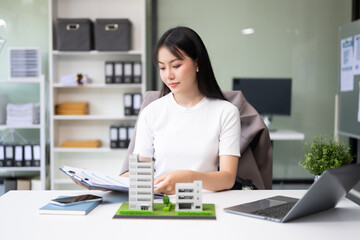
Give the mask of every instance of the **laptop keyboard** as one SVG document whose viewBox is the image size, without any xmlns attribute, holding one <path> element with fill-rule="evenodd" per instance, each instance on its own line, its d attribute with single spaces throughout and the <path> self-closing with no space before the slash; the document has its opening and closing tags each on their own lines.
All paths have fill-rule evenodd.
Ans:
<svg viewBox="0 0 360 240">
<path fill-rule="evenodd" d="M 287 214 L 290 210 L 296 203 L 297 202 L 289 202 L 291 203 L 287 203 L 271 207 L 264 209 L 259 210 L 252 212 L 253 214 L 270 217 L 273 218 L 281 218 Z"/>
</svg>

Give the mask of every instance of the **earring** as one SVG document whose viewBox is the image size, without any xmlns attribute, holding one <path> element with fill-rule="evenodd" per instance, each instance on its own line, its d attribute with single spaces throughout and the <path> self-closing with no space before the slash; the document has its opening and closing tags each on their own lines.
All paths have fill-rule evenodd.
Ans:
<svg viewBox="0 0 360 240">
<path fill-rule="evenodd" d="M 199 68 L 197 66 L 196 71 L 197 72 L 199 72 Z"/>
</svg>

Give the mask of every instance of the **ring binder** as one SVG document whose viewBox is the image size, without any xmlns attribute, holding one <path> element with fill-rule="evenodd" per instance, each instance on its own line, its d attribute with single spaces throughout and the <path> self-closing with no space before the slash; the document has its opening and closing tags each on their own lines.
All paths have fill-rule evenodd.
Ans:
<svg viewBox="0 0 360 240">
<path fill-rule="evenodd" d="M 14 146 L 15 150 L 14 148 L 14 154 L 15 154 L 14 158 L 14 162 L 16 167 L 19 167 L 23 166 L 24 160 L 23 146 L 21 145 L 17 145 L 19 146 Z"/>
</svg>

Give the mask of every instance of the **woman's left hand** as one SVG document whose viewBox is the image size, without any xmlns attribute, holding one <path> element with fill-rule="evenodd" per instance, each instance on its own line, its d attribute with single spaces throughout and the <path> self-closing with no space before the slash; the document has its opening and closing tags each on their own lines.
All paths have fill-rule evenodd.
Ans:
<svg viewBox="0 0 360 240">
<path fill-rule="evenodd" d="M 158 178 L 157 179 L 154 184 L 159 186 L 154 188 L 154 193 L 158 194 L 162 194 L 171 195 L 175 194 L 175 184 L 178 183 L 182 183 L 191 182 L 193 181 L 192 176 L 192 171 L 188 170 L 177 170 L 168 173 Z"/>
</svg>

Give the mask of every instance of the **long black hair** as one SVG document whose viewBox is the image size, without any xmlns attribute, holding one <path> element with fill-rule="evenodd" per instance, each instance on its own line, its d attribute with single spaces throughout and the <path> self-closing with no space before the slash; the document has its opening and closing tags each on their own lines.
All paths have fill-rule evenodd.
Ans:
<svg viewBox="0 0 360 240">
<path fill-rule="evenodd" d="M 199 91 L 205 96 L 209 98 L 214 98 L 226 100 L 216 80 L 212 67 L 208 53 L 204 44 L 199 35 L 193 30 L 187 27 L 176 27 L 166 31 L 157 43 L 154 49 L 153 56 L 153 61 L 156 66 L 158 62 L 158 52 L 161 47 L 165 46 L 173 55 L 182 60 L 184 57 L 180 51 L 181 50 L 192 59 L 197 62 L 197 65 L 199 70 L 196 74 Z M 170 89 L 163 83 L 161 93 L 161 97 L 169 93 L 170 93 Z"/>
</svg>

